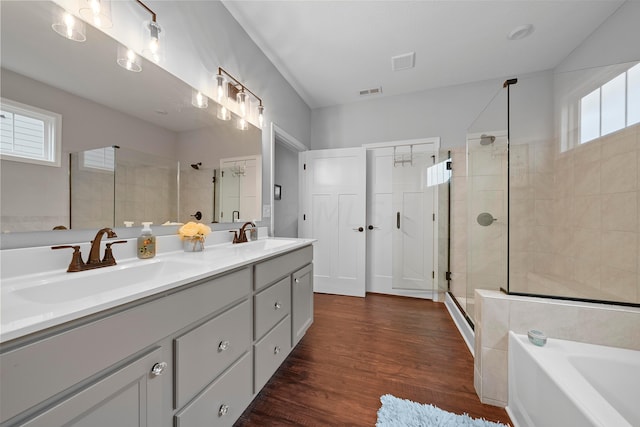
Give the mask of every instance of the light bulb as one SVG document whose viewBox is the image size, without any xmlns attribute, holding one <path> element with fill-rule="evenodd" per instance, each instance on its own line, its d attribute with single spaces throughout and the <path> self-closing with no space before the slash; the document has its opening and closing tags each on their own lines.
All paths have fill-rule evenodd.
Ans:
<svg viewBox="0 0 640 427">
<path fill-rule="evenodd" d="M 219 75 L 216 75 L 217 83 L 217 101 L 218 103 L 222 102 L 222 101 L 224 97 L 224 78 L 221 74 L 217 74 Z"/>
<path fill-rule="evenodd" d="M 258 108 L 258 115 L 259 127 L 261 128 L 263 127 L 264 119 L 264 107 L 261 105 L 259 105 Z"/>
<path fill-rule="evenodd" d="M 208 98 L 203 94 L 201 92 L 194 89 L 192 95 L 192 104 L 194 107 L 203 109 L 208 107 Z"/>
<path fill-rule="evenodd" d="M 246 101 L 246 94 L 244 91 L 244 87 L 237 95 L 237 101 L 239 105 L 240 109 L 240 115 L 242 118 L 246 117 L 247 110 Z"/>
<path fill-rule="evenodd" d="M 136 72 L 142 71 L 142 66 L 140 57 L 131 49 L 121 45 L 118 46 L 117 64 L 129 71 Z"/>
<path fill-rule="evenodd" d="M 65 11 L 61 12 L 55 11 L 53 17 L 52 29 L 62 36 L 70 40 L 81 42 L 86 41 L 85 29 L 85 25 L 84 21 L 76 19 L 73 15 Z"/>
<path fill-rule="evenodd" d="M 64 17 L 64 21 L 66 28 L 66 36 L 71 39 L 73 36 L 73 31 L 75 23 L 75 19 L 74 18 L 71 14 L 65 12 Z"/>
<path fill-rule="evenodd" d="M 79 12 L 83 19 L 91 23 L 98 28 L 110 28 L 113 24 L 111 18 L 111 5 L 110 0 L 83 0 L 82 2 L 83 6 L 80 7 Z"/>
<path fill-rule="evenodd" d="M 229 110 L 224 106 L 219 104 L 217 114 L 217 118 L 225 121 L 230 120 L 231 116 Z"/>
<path fill-rule="evenodd" d="M 245 118 L 241 117 L 238 119 L 238 123 L 237 126 L 239 130 L 247 130 L 248 128 L 248 123 Z"/>
</svg>

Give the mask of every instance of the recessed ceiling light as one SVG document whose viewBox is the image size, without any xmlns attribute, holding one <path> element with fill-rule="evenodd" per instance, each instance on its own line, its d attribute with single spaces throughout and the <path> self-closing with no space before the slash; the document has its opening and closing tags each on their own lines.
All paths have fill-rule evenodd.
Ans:
<svg viewBox="0 0 640 427">
<path fill-rule="evenodd" d="M 527 25 L 522 25 L 515 28 L 507 35 L 508 40 L 519 40 L 524 38 L 528 36 L 533 33 L 534 29 L 533 24 L 525 24 Z"/>
</svg>

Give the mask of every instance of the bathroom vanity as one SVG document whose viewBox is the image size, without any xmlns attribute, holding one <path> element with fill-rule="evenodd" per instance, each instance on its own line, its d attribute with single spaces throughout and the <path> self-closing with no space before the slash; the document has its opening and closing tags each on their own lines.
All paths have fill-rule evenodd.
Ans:
<svg viewBox="0 0 640 427">
<path fill-rule="evenodd" d="M 170 264 L 175 271 L 182 265 L 191 272 L 178 277 L 160 273 L 156 280 L 160 285 L 157 290 L 147 289 L 128 299 L 120 299 L 104 308 L 104 300 L 94 299 L 98 309 L 55 324 L 12 337 L 2 341 L 0 359 L 1 377 L 0 426 L 130 426 L 169 427 L 230 426 L 235 422 L 300 340 L 313 321 L 312 241 L 292 240 L 281 245 L 269 244 L 277 240 L 266 240 L 207 250 L 190 258 L 179 252 L 159 260 L 168 273 Z M 38 313 L 42 325 L 47 325 L 46 314 Z M 21 289 L 14 285 L 15 290 L 3 289 L 3 296 Z M 8 325 L 3 317 L 3 329 Z"/>
</svg>

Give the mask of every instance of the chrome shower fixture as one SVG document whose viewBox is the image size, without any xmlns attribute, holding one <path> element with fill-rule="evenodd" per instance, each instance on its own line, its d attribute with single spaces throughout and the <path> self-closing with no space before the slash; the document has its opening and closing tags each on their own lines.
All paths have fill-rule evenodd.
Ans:
<svg viewBox="0 0 640 427">
<path fill-rule="evenodd" d="M 191 167 L 196 170 L 200 170 L 200 166 L 202 166 L 202 163 L 200 162 L 192 164 L 191 163 Z"/>
</svg>

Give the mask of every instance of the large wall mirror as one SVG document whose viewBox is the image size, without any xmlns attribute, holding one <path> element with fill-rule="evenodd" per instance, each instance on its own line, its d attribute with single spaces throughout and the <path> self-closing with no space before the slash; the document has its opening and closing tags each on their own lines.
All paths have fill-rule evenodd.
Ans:
<svg viewBox="0 0 640 427">
<path fill-rule="evenodd" d="M 116 64 L 117 42 L 87 24 L 87 40 L 81 43 L 67 40 L 51 30 L 51 17 L 58 6 L 50 2 L 1 2 L 1 97 L 62 116 L 60 164 L 51 166 L 1 159 L 1 232 L 44 231 L 59 226 L 81 229 L 108 226 L 123 227 L 126 220 L 139 226 L 141 221 L 166 222 L 185 222 L 197 217 L 202 223 L 261 220 L 262 171 L 261 130 L 251 125 L 243 131 L 236 128 L 235 120 L 223 121 L 216 118 L 216 104 L 211 100 L 207 109 L 192 106 L 192 88 L 158 66 L 143 59 L 141 73 L 129 72 Z M 97 153 L 107 156 L 113 150 L 114 164 L 87 168 L 86 159 Z"/>
</svg>

